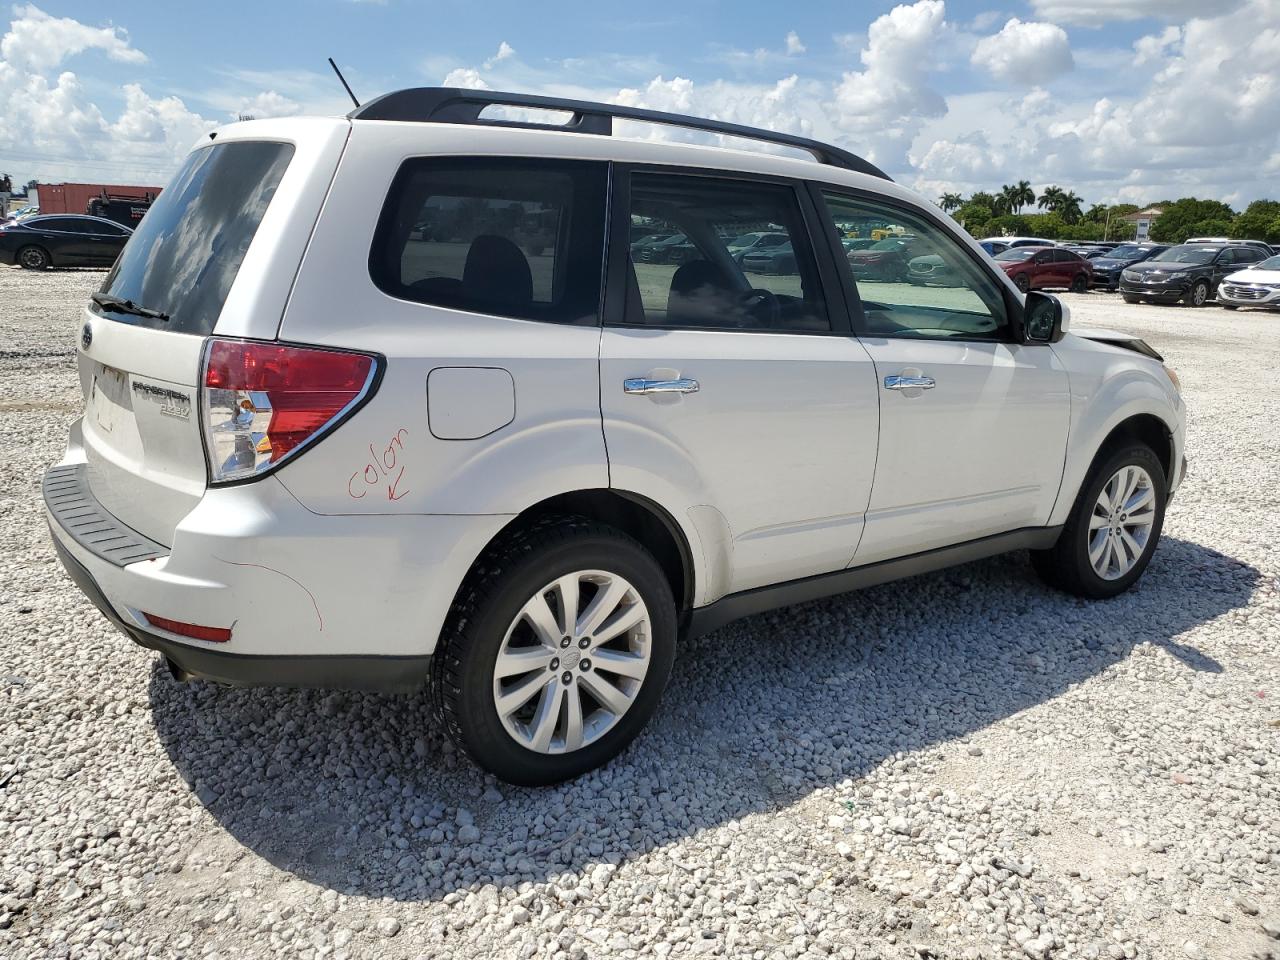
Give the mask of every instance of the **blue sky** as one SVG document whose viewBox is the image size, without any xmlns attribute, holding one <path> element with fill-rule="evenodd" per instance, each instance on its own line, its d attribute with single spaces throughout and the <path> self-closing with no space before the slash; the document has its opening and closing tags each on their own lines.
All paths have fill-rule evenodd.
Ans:
<svg viewBox="0 0 1280 960">
<path fill-rule="evenodd" d="M 1147 201 L 1191 194 L 1220 197 L 1238 205 L 1280 189 L 1280 2 L 1274 0 L 1009 0 L 916 0 L 912 3 L 685 2 L 660 4 L 534 3 L 385 0 L 198 4 L 47 2 L 9 6 L 0 20 L 0 167 L 21 178 L 162 182 L 201 130 L 244 113 L 262 116 L 346 110 L 345 98 L 324 61 L 333 54 L 362 99 L 396 87 L 449 83 L 580 96 L 708 115 L 819 136 L 869 156 L 901 180 L 928 193 L 991 188 L 1018 178 L 1075 189 L 1089 201 Z"/>
</svg>

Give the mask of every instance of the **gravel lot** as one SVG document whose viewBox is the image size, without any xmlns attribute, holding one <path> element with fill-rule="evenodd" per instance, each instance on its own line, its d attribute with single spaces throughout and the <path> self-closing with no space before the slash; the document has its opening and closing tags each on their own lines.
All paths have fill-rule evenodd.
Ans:
<svg viewBox="0 0 1280 960">
<path fill-rule="evenodd" d="M 419 698 L 176 685 L 152 655 L 119 637 L 61 573 L 49 545 L 37 489 L 80 403 L 72 358 L 78 307 L 102 274 L 0 272 L 0 957 L 651 957 L 1236 958 L 1280 956 L 1280 749 L 1280 315 L 1126 305 L 1110 294 L 1068 296 L 1077 323 L 1139 332 L 1179 369 L 1189 403 L 1191 475 L 1169 513 L 1164 540 L 1139 588 L 1116 601 L 1088 604 L 1047 591 L 1019 554 L 746 620 L 682 648 L 656 723 L 619 762 L 570 786 L 538 791 L 496 786 L 455 755 Z"/>
</svg>

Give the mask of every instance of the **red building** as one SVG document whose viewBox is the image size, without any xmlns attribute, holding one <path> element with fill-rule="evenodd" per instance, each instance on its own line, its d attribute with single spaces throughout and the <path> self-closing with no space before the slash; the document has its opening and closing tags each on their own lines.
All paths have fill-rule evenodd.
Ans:
<svg viewBox="0 0 1280 960">
<path fill-rule="evenodd" d="M 143 200 L 156 198 L 163 188 L 156 186 L 136 186 L 103 184 L 69 183 L 49 184 L 39 183 L 37 189 L 41 214 L 53 214 L 60 213 L 87 214 L 89 201 L 105 193 L 111 197 Z"/>
</svg>

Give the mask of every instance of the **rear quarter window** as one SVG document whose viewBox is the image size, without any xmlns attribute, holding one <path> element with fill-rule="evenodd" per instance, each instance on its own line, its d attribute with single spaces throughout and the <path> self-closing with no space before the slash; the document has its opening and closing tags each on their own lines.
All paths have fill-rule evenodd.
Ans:
<svg viewBox="0 0 1280 960">
<path fill-rule="evenodd" d="M 111 312 L 102 314 L 112 320 L 177 332 L 204 335 L 211 334 L 246 253 L 295 151 L 291 144 L 269 141 L 230 141 L 194 150 L 139 224 L 103 284 L 100 291 L 170 315 L 167 321 Z"/>
<path fill-rule="evenodd" d="M 396 298 L 471 312 L 558 323 L 598 323 L 604 243 L 607 171 L 604 164 L 585 161 L 476 158 L 416 158 L 405 161 L 394 179 L 376 229 L 369 257 L 370 277 L 381 290 Z"/>
</svg>

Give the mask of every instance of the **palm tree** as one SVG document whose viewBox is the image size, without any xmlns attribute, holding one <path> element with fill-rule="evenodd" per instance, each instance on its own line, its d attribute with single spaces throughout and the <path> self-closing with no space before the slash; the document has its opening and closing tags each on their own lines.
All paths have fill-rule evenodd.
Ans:
<svg viewBox="0 0 1280 960">
<path fill-rule="evenodd" d="M 938 200 L 940 208 L 945 212 L 950 212 L 962 206 L 964 201 L 961 195 L 957 193 L 944 193 Z"/>
<path fill-rule="evenodd" d="M 1013 189 L 1011 198 L 1012 204 L 1016 212 L 1020 213 L 1023 207 L 1036 203 L 1036 197 L 1028 180 L 1020 180 Z"/>
<path fill-rule="evenodd" d="M 1075 223 L 1082 217 L 1081 198 L 1073 192 L 1066 192 L 1061 196 L 1056 212 L 1068 223 Z"/>
<path fill-rule="evenodd" d="M 996 196 L 996 212 L 1001 215 L 1014 213 L 1016 204 L 1015 195 L 1016 191 L 1015 187 L 1008 185 L 1004 185 Z"/>
<path fill-rule="evenodd" d="M 1065 194 L 1063 190 L 1056 186 L 1052 185 L 1046 187 L 1042 192 L 1037 203 L 1040 208 L 1050 211 L 1057 211 Z"/>
</svg>

